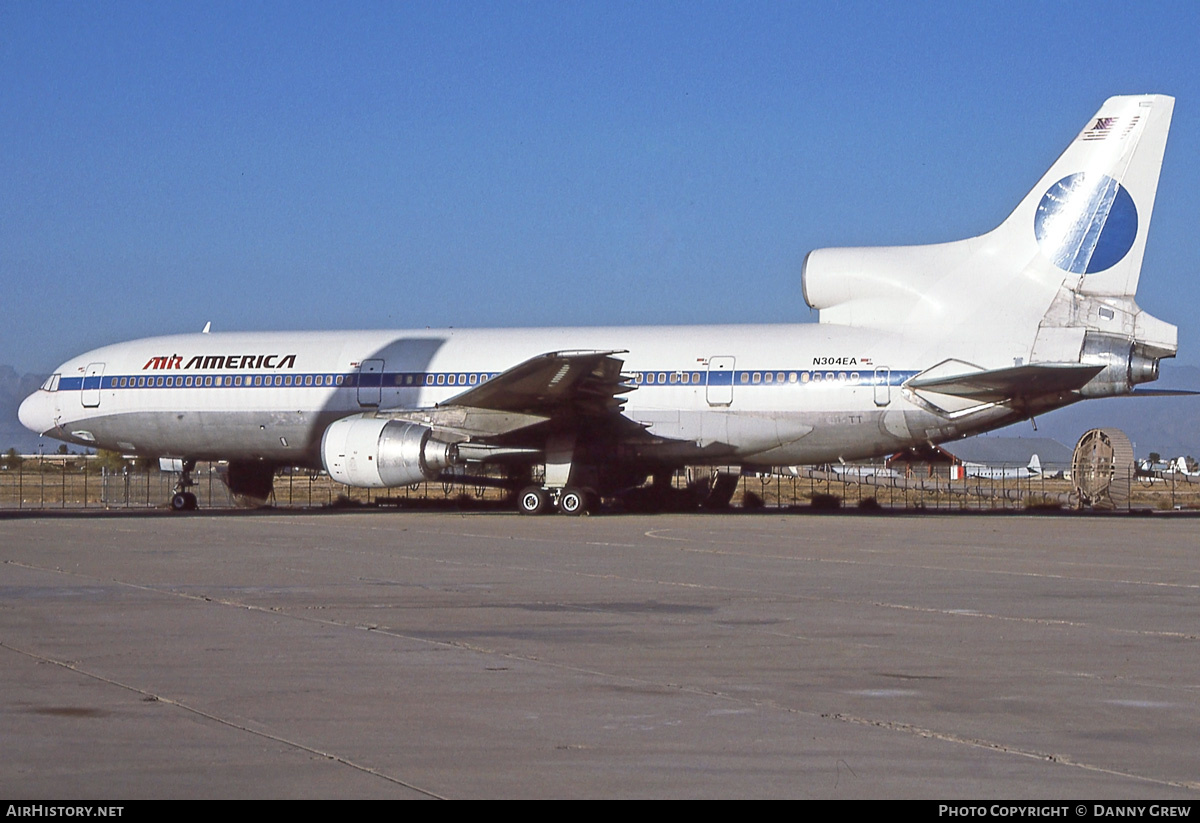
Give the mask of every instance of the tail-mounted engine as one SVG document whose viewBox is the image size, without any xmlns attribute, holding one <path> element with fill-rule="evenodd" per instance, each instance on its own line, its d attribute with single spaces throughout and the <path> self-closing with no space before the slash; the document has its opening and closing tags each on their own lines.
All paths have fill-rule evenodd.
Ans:
<svg viewBox="0 0 1200 823">
<path fill-rule="evenodd" d="M 441 470 L 459 462 L 458 446 L 435 439 L 429 428 L 405 421 L 357 415 L 336 421 L 328 427 L 323 437 L 321 450 L 324 467 L 334 480 L 347 485 L 359 487 L 396 487 L 438 477 Z"/>
<path fill-rule="evenodd" d="M 1083 397 L 1096 397 L 1128 394 L 1135 385 L 1157 380 L 1159 359 L 1147 355 L 1135 341 L 1123 336 L 1088 332 L 1085 337 L 1080 363 L 1086 364 L 1105 365 L 1104 369 L 1079 390 Z"/>
</svg>

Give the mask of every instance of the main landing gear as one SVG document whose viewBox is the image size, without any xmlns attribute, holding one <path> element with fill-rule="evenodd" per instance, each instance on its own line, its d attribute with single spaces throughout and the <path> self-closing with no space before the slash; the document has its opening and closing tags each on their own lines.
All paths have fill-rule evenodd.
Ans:
<svg viewBox="0 0 1200 823">
<path fill-rule="evenodd" d="M 557 490 L 556 496 L 552 491 L 537 485 L 532 485 L 522 490 L 518 496 L 518 509 L 522 515 L 540 515 L 555 509 L 560 513 L 573 516 L 581 516 L 595 510 L 599 505 L 599 496 L 591 490 L 570 486 Z"/>
<path fill-rule="evenodd" d="M 183 460 L 180 477 L 175 487 L 175 492 L 170 501 L 170 506 L 173 511 L 179 512 L 196 510 L 198 506 L 196 495 L 187 490 L 196 484 L 190 473 L 195 469 L 195 460 Z"/>
</svg>

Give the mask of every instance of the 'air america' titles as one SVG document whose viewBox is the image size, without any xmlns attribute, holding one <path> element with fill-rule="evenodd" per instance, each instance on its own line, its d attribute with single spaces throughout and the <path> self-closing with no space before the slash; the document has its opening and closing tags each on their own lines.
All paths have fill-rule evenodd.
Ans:
<svg viewBox="0 0 1200 823">
<path fill-rule="evenodd" d="M 295 367 L 296 354 L 200 355 L 193 356 L 184 366 L 182 356 L 175 354 L 168 356 L 156 356 L 149 358 L 142 370 L 237 370 L 260 369 L 282 369 Z"/>
</svg>

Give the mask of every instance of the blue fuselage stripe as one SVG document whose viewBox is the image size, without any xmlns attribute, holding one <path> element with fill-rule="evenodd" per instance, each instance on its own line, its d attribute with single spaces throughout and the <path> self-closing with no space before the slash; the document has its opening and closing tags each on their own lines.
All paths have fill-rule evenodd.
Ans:
<svg viewBox="0 0 1200 823">
<path fill-rule="evenodd" d="M 220 374 L 189 373 L 164 375 L 160 373 L 79 377 L 63 377 L 58 381 L 57 391 L 228 388 L 254 389 L 277 388 L 470 388 L 495 377 L 496 373 L 457 372 L 316 373 Z M 908 370 L 886 370 L 857 372 L 783 369 L 777 370 L 683 371 L 675 370 L 626 372 L 626 383 L 632 388 L 680 388 L 710 386 L 734 386 L 740 389 L 818 387 L 825 385 L 840 387 L 867 387 L 900 385 L 919 372 Z"/>
</svg>

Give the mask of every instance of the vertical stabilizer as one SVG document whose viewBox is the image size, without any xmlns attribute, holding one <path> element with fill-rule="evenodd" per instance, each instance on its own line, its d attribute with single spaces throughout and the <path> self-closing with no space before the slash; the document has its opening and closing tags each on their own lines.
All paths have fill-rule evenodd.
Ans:
<svg viewBox="0 0 1200 823">
<path fill-rule="evenodd" d="M 1004 225 L 1014 221 L 1016 230 L 1027 233 L 1031 224 L 1040 253 L 1080 292 L 1093 295 L 1132 296 L 1136 291 L 1174 103 L 1173 98 L 1160 95 L 1114 97 L 1108 99 Z"/>
<path fill-rule="evenodd" d="M 892 330 L 945 351 L 944 340 L 953 340 L 956 358 L 995 369 L 1029 362 L 1088 363 L 1127 359 L 1130 345 L 1150 361 L 1175 355 L 1176 328 L 1141 311 L 1134 302 L 1174 101 L 1160 94 L 1109 98 L 1007 219 L 992 232 L 970 239 L 934 245 L 903 247 L 822 249 L 811 252 L 803 265 L 804 295 L 810 306 L 821 310 L 820 322 Z M 1143 364 L 1125 385 L 1152 379 L 1157 367 Z"/>
</svg>

